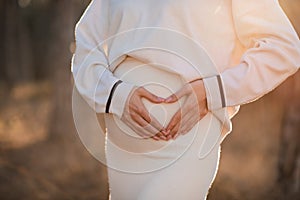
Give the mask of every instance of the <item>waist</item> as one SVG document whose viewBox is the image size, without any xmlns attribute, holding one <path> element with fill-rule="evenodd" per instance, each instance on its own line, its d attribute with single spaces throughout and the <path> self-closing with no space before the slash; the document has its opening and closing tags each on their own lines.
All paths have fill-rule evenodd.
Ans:
<svg viewBox="0 0 300 200">
<path fill-rule="evenodd" d="M 199 135 L 197 140 L 199 141 L 199 149 L 201 143 L 205 143 L 207 132 L 213 132 L 215 137 L 204 146 L 213 146 L 217 143 L 220 133 L 220 122 L 209 112 L 206 117 L 199 121 L 193 129 L 183 137 L 178 137 L 175 142 L 171 141 L 167 142 L 163 141 L 158 142 L 151 139 L 141 140 L 139 135 L 133 131 L 117 117 L 108 114 L 105 119 L 108 132 L 108 138 L 110 142 L 119 148 L 125 150 L 126 152 L 139 153 L 147 153 L 157 151 L 161 153 L 160 149 L 165 149 L 166 145 L 171 149 L 178 149 L 181 153 L 194 140 L 196 135 Z M 125 82 L 129 82 L 138 86 L 142 86 L 152 93 L 156 95 L 164 98 L 174 93 L 186 84 L 185 79 L 179 74 L 168 70 L 165 66 L 161 66 L 157 64 L 145 63 L 130 57 L 128 57 L 117 66 L 113 72 L 115 76 Z M 174 115 L 181 107 L 185 101 L 186 97 L 182 97 L 177 102 L 169 104 L 161 103 L 163 104 L 155 104 L 144 99 L 143 100 L 144 105 L 151 115 L 157 119 L 165 128 Z"/>
<path fill-rule="evenodd" d="M 129 82 L 138 86 L 142 86 L 150 92 L 158 96 L 165 98 L 179 90 L 185 83 L 182 77 L 178 74 L 167 70 L 164 66 L 160 66 L 156 64 L 152 64 L 144 63 L 128 56 L 123 62 L 121 62 L 113 72 L 115 76 L 125 82 Z M 107 115 L 105 118 L 105 123 L 108 130 L 108 136 L 109 140 L 122 149 L 126 149 L 126 151 L 138 153 L 155 151 L 163 147 L 169 143 L 164 141 L 155 141 L 152 139 L 141 139 L 141 137 L 115 116 Z M 158 104 L 153 103 L 143 98 L 142 100 L 149 113 L 155 118 L 165 127 L 166 127 L 172 117 L 181 107 L 185 100 L 185 96 L 176 102 L 168 104 L 164 103 Z"/>
</svg>

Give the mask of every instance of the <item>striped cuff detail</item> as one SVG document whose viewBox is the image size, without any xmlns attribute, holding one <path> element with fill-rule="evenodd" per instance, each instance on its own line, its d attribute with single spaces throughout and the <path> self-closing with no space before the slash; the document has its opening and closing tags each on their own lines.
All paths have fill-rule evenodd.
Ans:
<svg viewBox="0 0 300 200">
<path fill-rule="evenodd" d="M 220 75 L 216 75 L 216 76 L 205 78 L 203 80 L 205 88 L 207 101 L 208 109 L 211 110 L 215 110 L 220 109 L 226 107 L 226 101 L 225 96 L 224 89 L 221 77 Z"/>
<path fill-rule="evenodd" d="M 124 82 L 118 86 L 115 91 L 113 96 L 110 109 L 110 113 L 111 113 L 119 117 L 120 118 L 122 117 L 126 104 L 127 100 L 130 96 L 130 94 L 136 86 L 133 84 L 126 82 Z"/>
<path fill-rule="evenodd" d="M 122 83 L 121 79 L 120 81 L 119 79 L 113 86 L 110 92 L 106 105 L 105 113 L 109 113 L 110 105 L 111 105 L 112 97 L 114 93 L 114 92 L 118 85 Z"/>
<path fill-rule="evenodd" d="M 218 84 L 219 88 L 219 90 L 221 97 L 222 107 L 225 107 L 226 106 L 225 99 L 224 91 L 223 84 L 221 78 L 221 76 L 219 75 L 217 75 Z"/>
</svg>

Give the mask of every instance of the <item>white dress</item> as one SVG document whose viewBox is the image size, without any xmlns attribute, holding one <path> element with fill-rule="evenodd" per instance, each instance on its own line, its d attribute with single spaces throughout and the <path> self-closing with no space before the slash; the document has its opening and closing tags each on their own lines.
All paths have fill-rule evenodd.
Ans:
<svg viewBox="0 0 300 200">
<path fill-rule="evenodd" d="M 108 168 L 108 175 L 111 200 L 152 200 L 150 199 L 163 200 L 167 199 L 180 200 L 185 199 L 194 200 L 205 199 L 208 190 L 216 174 L 219 159 L 222 124 L 216 117 L 209 113 L 189 132 L 183 136 L 179 136 L 176 140 L 164 141 L 156 141 L 152 139 L 142 139 L 128 127 L 116 116 L 109 114 L 105 114 L 105 122 L 107 130 L 106 147 L 106 160 Z M 154 67 L 150 64 L 140 62 L 133 58 L 128 57 L 114 70 L 114 75 L 120 78 L 124 81 L 143 86 L 151 92 L 159 96 L 166 97 L 182 87 L 185 82 L 181 76 L 175 73 L 172 73 L 162 66 L 160 67 Z M 172 104 L 155 104 L 145 101 L 144 102 L 149 112 L 161 122 L 167 124 L 172 116 L 180 107 L 184 101 L 183 97 L 179 102 Z"/>
</svg>

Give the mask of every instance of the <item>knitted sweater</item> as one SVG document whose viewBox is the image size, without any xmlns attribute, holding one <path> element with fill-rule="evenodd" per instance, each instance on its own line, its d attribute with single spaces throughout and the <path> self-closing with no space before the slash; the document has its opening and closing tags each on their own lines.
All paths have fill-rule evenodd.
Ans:
<svg viewBox="0 0 300 200">
<path fill-rule="evenodd" d="M 211 112 L 227 107 L 238 106 L 252 101 L 272 90 L 289 76 L 296 72 L 300 64 L 300 44 L 299 39 L 290 22 L 282 10 L 277 0 L 187 0 L 92 0 L 76 26 L 75 32 L 76 40 L 76 49 L 72 61 L 72 69 L 76 87 L 85 100 L 99 113 L 104 113 L 107 108 L 107 103 L 113 87 L 119 80 L 112 72 L 126 56 L 130 56 L 141 61 L 166 65 L 172 70 L 182 74 L 189 81 L 199 78 L 203 78 L 206 92 L 208 107 Z M 189 66 L 188 62 L 183 61 L 176 56 L 171 56 L 157 50 L 145 49 L 153 44 L 167 43 L 172 51 L 172 40 L 168 37 L 170 31 L 180 34 L 202 47 L 213 62 L 218 74 L 203 74 L 195 72 L 195 68 Z M 115 88 L 109 112 L 121 116 L 128 96 L 134 85 L 123 81 Z M 164 30 L 161 36 L 155 30 Z"/>
</svg>

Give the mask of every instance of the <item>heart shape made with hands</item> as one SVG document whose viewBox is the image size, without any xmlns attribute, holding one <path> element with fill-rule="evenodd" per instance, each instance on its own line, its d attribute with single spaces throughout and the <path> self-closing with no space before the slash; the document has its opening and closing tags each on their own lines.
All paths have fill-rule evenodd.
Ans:
<svg viewBox="0 0 300 200">
<path fill-rule="evenodd" d="M 165 98 L 179 90 L 185 83 L 184 79 L 179 75 L 162 66 L 158 66 L 158 64 L 146 64 L 128 56 L 114 71 L 114 75 L 122 80 L 122 81 L 131 83 L 146 88 L 150 92 L 160 97 Z M 121 148 L 133 152 L 145 152 L 145 150 L 154 151 L 164 146 L 167 141 L 155 141 L 152 139 L 140 139 L 142 138 L 117 117 L 113 115 L 105 115 L 105 124 L 108 131 L 115 130 L 112 134 L 108 134 L 111 141 Z M 143 102 L 146 108 L 152 116 L 156 118 L 165 128 L 173 116 L 185 101 L 185 96 L 172 103 L 165 103 L 155 104 L 143 98 Z M 149 148 L 145 148 L 148 144 Z M 116 131 L 116 126 L 119 129 Z"/>
</svg>

